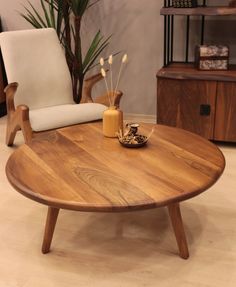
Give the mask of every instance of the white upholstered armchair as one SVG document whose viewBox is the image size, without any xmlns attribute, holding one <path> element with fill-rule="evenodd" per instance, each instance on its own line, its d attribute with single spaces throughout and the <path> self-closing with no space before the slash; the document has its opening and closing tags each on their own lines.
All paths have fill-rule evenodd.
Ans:
<svg viewBox="0 0 236 287">
<path fill-rule="evenodd" d="M 97 120 L 102 118 L 102 114 L 108 104 L 106 96 L 98 97 L 93 101 L 91 95 L 92 86 L 102 78 L 99 74 L 92 77 L 85 81 L 84 86 L 84 91 L 81 104 L 75 104 L 73 101 L 71 78 L 63 50 L 60 44 L 55 30 L 50 28 L 40 29 L 6 32 L 0 33 L 0 45 L 6 72 L 9 85 L 5 88 L 7 102 L 8 116 L 6 141 L 7 145 L 12 145 L 17 131 L 22 130 L 24 136 L 25 142 L 29 142 L 36 132 L 54 129 L 70 125 Z M 117 92 L 115 104 L 119 105 L 120 98 L 123 93 Z"/>
</svg>

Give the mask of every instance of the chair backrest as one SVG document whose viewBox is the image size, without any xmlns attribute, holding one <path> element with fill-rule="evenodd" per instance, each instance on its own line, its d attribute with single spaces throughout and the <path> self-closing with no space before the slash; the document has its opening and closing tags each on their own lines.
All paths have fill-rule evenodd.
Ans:
<svg viewBox="0 0 236 287">
<path fill-rule="evenodd" d="M 73 103 L 72 85 L 69 71 L 62 46 L 61 46 L 55 30 L 51 28 L 44 29 L 40 29 L 4 32 L 0 34 L 0 44 L 8 81 L 7 83 L 18 82 L 19 86 L 15 98 L 15 105 L 24 104 L 29 105 L 29 108 L 34 109 L 57 105 Z"/>
</svg>

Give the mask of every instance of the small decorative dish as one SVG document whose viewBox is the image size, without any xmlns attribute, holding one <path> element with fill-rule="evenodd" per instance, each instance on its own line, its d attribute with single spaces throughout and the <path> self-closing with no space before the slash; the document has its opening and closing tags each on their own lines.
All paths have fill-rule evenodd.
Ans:
<svg viewBox="0 0 236 287">
<path fill-rule="evenodd" d="M 128 148 L 137 148 L 145 146 L 154 130 L 154 127 L 149 135 L 149 136 L 138 134 L 138 130 L 139 124 L 135 123 L 130 123 L 126 125 L 124 132 L 124 133 L 120 130 L 118 134 L 118 138 L 121 145 Z"/>
<path fill-rule="evenodd" d="M 125 147 L 132 148 L 137 148 L 142 147 L 146 144 L 148 140 L 146 136 L 142 135 L 137 135 L 132 138 L 126 139 L 127 140 L 119 139 L 120 144 Z"/>
</svg>

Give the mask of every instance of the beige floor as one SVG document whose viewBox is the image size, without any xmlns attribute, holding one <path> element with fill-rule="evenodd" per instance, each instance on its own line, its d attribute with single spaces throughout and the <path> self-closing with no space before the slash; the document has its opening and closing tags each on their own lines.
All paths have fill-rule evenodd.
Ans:
<svg viewBox="0 0 236 287">
<path fill-rule="evenodd" d="M 221 147 L 227 161 L 227 166 L 224 174 L 217 184 L 207 192 L 182 204 L 182 213 L 184 218 L 190 251 L 190 258 L 186 261 L 178 257 L 175 240 L 169 222 L 165 208 L 141 212 L 118 214 L 103 214 L 62 211 L 59 216 L 52 247 L 52 252 L 46 255 L 40 253 L 44 224 L 47 208 L 20 195 L 9 185 L 4 172 L 4 167 L 8 157 L 14 149 L 4 146 L 5 124 L 5 118 L 0 118 L 0 191 L 1 195 L 0 206 L 0 287 L 55 287 L 82 286 L 106 287 L 173 286 L 184 287 L 188 286 L 205 287 L 213 286 L 236 287 L 236 281 L 236 146 L 227 146 Z M 18 137 L 17 145 L 21 144 L 22 138 Z"/>
</svg>

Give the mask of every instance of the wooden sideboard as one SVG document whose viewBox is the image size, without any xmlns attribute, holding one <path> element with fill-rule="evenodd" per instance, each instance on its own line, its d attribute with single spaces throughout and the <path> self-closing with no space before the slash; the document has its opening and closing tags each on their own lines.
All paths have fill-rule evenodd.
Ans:
<svg viewBox="0 0 236 287">
<path fill-rule="evenodd" d="M 160 12 L 164 17 L 164 67 L 157 72 L 157 123 L 182 128 L 198 134 L 208 139 L 220 141 L 236 142 L 236 66 L 231 65 L 227 71 L 200 71 L 195 68 L 189 56 L 189 50 L 194 48 L 189 41 L 191 31 L 191 17 L 198 17 L 200 25 L 198 44 L 205 45 L 205 29 L 206 23 L 205 18 L 209 16 L 236 16 L 236 7 L 221 6 L 217 7 L 207 5 L 208 0 L 203 0 L 203 5 L 196 8 L 172 8 L 172 1 L 164 0 L 164 6 Z M 184 17 L 183 23 L 185 23 L 186 29 L 186 36 L 183 44 L 185 49 L 183 62 L 175 62 L 174 35 L 178 32 L 175 28 L 175 17 Z"/>
<path fill-rule="evenodd" d="M 193 65 L 172 64 L 166 68 L 162 68 L 157 75 L 158 82 L 157 89 L 157 123 L 182 128 L 198 134 L 208 139 L 220 141 L 225 141 L 236 142 L 236 67 L 231 67 L 230 71 L 205 72 L 196 70 Z"/>
</svg>

